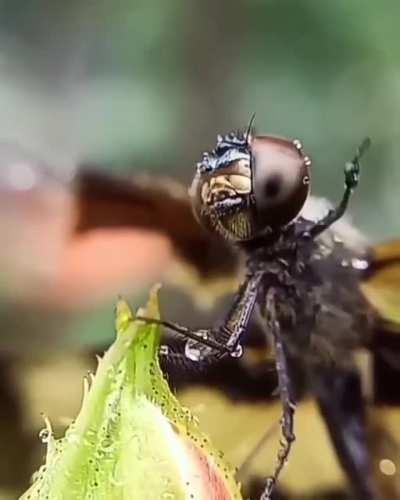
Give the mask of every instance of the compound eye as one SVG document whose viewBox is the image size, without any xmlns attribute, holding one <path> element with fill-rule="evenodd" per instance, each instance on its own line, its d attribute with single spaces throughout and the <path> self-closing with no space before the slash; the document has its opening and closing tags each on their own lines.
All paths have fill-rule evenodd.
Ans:
<svg viewBox="0 0 400 500">
<path fill-rule="evenodd" d="M 255 200 L 255 207 L 259 223 L 272 226 L 283 225 L 288 223 L 298 215 L 307 197 L 309 190 L 309 159 L 303 155 L 301 148 L 290 140 L 267 137 L 256 137 L 252 143 L 253 161 L 253 189 Z"/>
</svg>

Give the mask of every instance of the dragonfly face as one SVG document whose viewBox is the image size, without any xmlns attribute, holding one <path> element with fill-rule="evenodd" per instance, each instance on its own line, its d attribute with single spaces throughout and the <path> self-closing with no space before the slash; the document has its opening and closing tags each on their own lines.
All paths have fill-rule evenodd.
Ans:
<svg viewBox="0 0 400 500">
<path fill-rule="evenodd" d="M 267 136 L 254 137 L 249 134 L 236 134 L 232 133 L 223 137 L 219 135 L 216 147 L 211 153 L 204 153 L 202 161 L 198 163 L 196 173 L 190 191 L 194 211 L 199 221 L 207 227 L 219 233 L 225 238 L 238 241 L 249 240 L 258 237 L 272 229 L 289 223 L 298 215 L 308 195 L 310 178 L 310 160 L 303 152 L 300 142 Z"/>
</svg>

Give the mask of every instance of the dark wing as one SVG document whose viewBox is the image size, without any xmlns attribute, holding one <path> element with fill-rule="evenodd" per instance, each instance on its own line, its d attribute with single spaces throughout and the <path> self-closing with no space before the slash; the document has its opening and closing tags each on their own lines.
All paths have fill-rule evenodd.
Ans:
<svg viewBox="0 0 400 500">
<path fill-rule="evenodd" d="M 398 355 L 400 345 L 393 342 L 399 338 L 396 334 L 391 344 L 385 327 L 396 320 L 393 312 L 400 289 L 400 281 L 396 277 L 396 265 L 399 245 L 372 248 L 344 218 L 320 236 L 311 266 L 320 279 L 316 286 L 319 296 L 320 311 L 312 340 L 312 353 L 308 365 L 314 370 L 310 379 L 313 392 L 318 401 L 339 459 L 354 487 L 360 490 L 359 496 L 365 498 L 372 496 L 367 490 L 373 488 L 363 480 L 368 476 L 368 451 L 365 445 L 365 439 L 368 434 L 369 452 L 372 456 L 374 474 L 381 490 L 392 491 L 386 498 L 398 497 L 398 487 L 383 467 L 397 468 L 400 460 L 399 433 L 385 424 L 386 419 L 390 413 L 398 418 L 400 398 L 395 396 L 398 391 L 400 364 L 391 363 Z M 372 294 L 387 293 L 386 298 L 375 305 L 368 295 L 366 290 Z M 374 405 L 368 405 L 368 417 L 366 421 L 365 402 L 383 405 L 393 404 L 392 408 L 378 408 Z M 371 351 L 360 350 L 353 357 L 354 349 L 366 347 Z M 355 368 L 355 361 L 362 379 L 362 388 Z M 381 276 L 382 269 L 389 272 Z M 324 354 L 327 362 L 321 363 Z"/>
<path fill-rule="evenodd" d="M 62 181 L 53 176 L 47 168 L 29 156 L 24 156 L 23 161 L 3 157 L 0 150 L 0 229 L 3 241 L 8 242 L 0 250 L 0 265 L 5 272 L 2 277 L 1 294 L 12 301 L 35 305 L 39 304 L 56 309 L 81 308 L 120 294 L 144 288 L 157 281 L 167 282 L 184 287 L 201 303 L 210 305 L 217 297 L 235 289 L 237 281 L 238 257 L 223 241 L 212 237 L 199 226 L 192 213 L 189 199 L 185 189 L 179 184 L 167 179 L 156 181 L 149 179 L 119 179 L 100 171 L 80 170 L 72 182 Z"/>
<path fill-rule="evenodd" d="M 21 154 L 18 148 L 8 147 L 14 155 L 4 154 L 0 143 L 0 232 L 3 243 L 0 247 L 0 345 L 3 350 L 24 352 L 70 341 L 74 334 L 74 343 L 96 343 L 106 329 L 103 320 L 97 328 L 87 327 L 101 307 L 107 319 L 110 305 L 120 293 L 134 301 L 156 281 L 165 284 L 162 300 L 170 319 L 195 326 L 203 321 L 210 325 L 219 315 L 221 305 L 228 294 L 237 288 L 239 259 L 223 241 L 213 238 L 201 228 L 194 218 L 186 191 L 180 184 L 165 180 L 154 182 L 150 179 L 117 179 L 100 171 L 79 170 L 74 178 L 55 176 L 53 170 L 29 154 Z"/>
<path fill-rule="evenodd" d="M 137 177 L 136 179 L 126 180 L 97 171 L 82 170 L 76 179 L 77 190 L 78 218 L 76 229 L 77 235 L 101 228 L 117 228 L 144 229 L 168 236 L 177 256 L 195 268 L 201 277 L 207 279 L 217 276 L 230 275 L 234 269 L 238 259 L 223 239 L 213 237 L 201 227 L 194 218 L 186 188 L 178 182 L 168 178 Z"/>
<path fill-rule="evenodd" d="M 124 234 L 138 237 L 156 237 L 160 240 L 153 250 L 149 249 L 145 256 L 140 255 L 140 244 L 135 245 L 129 258 L 133 263 L 137 258 L 141 261 L 140 265 L 166 244 L 168 256 L 163 260 L 158 277 L 153 275 L 153 279 L 160 279 L 183 287 L 201 302 L 211 304 L 216 298 L 236 289 L 238 280 L 239 260 L 237 253 L 223 240 L 205 231 L 195 220 L 186 188 L 169 178 L 146 177 L 137 177 L 130 179 L 117 178 L 99 171 L 85 169 L 79 173 L 76 180 L 77 204 L 78 217 L 75 229 L 75 237 L 79 242 L 101 231 L 105 234 Z"/>
</svg>

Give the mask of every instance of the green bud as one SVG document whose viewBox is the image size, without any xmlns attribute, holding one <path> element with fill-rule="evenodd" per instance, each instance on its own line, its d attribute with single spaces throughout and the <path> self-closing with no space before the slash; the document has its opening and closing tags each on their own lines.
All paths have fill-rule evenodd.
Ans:
<svg viewBox="0 0 400 500">
<path fill-rule="evenodd" d="M 207 437 L 199 431 L 198 423 L 188 409 L 182 407 L 171 392 L 159 366 L 158 353 L 160 338 L 160 327 L 136 321 L 126 302 L 120 301 L 116 308 L 116 340 L 99 361 L 96 376 L 85 380 L 82 407 L 75 421 L 68 429 L 63 438 L 55 439 L 50 424 L 46 418 L 46 428 L 41 433 L 41 438 L 47 445 L 46 464 L 35 474 L 33 484 L 20 500 L 94 500 L 196 499 L 203 500 L 241 499 L 240 490 L 234 479 L 233 470 L 223 463 L 220 453 L 213 449 Z M 138 315 L 159 318 L 157 290 L 153 289 L 147 308 L 138 311 Z"/>
</svg>

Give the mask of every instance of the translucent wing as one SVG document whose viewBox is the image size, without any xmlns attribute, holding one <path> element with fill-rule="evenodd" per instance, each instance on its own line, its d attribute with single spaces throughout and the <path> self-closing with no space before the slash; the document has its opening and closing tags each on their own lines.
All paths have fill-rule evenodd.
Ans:
<svg viewBox="0 0 400 500">
<path fill-rule="evenodd" d="M 371 249 L 372 255 L 370 265 L 366 271 L 360 286 L 361 290 L 368 301 L 387 324 L 387 328 L 400 331 L 400 239 L 375 246 Z"/>
</svg>

